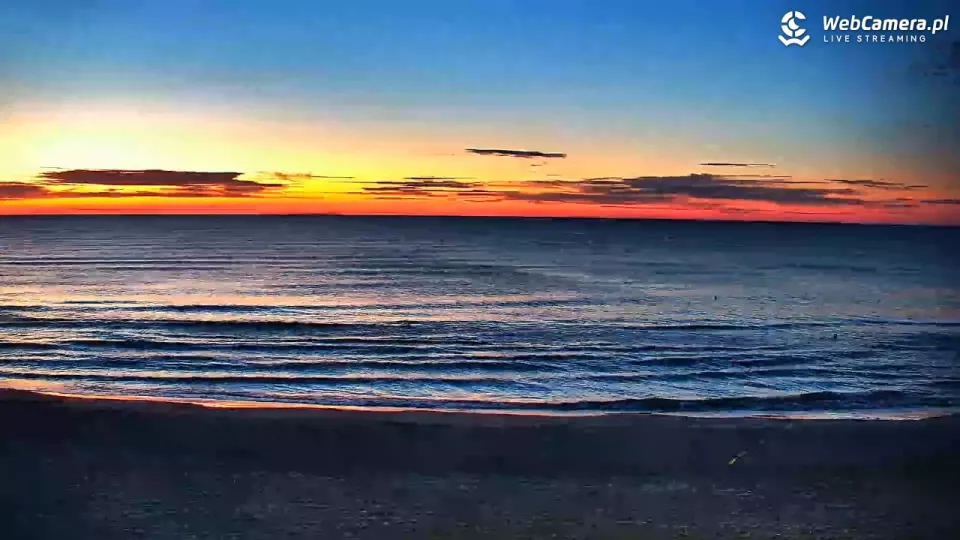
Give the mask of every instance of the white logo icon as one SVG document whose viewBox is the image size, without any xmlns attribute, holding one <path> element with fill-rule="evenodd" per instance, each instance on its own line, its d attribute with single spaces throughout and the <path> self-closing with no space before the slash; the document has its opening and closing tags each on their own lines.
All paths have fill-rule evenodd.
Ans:
<svg viewBox="0 0 960 540">
<path fill-rule="evenodd" d="M 797 23 L 798 18 L 801 22 L 806 19 L 805 15 L 798 11 L 789 11 L 781 19 L 783 35 L 779 36 L 780 41 L 786 46 L 794 45 L 803 46 L 810 39 L 809 35 L 804 36 L 806 30 Z"/>
</svg>

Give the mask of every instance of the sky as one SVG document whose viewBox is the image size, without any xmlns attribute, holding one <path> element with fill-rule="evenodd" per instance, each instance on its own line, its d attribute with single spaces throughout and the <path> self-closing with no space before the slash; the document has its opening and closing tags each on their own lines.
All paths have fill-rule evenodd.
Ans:
<svg viewBox="0 0 960 540">
<path fill-rule="evenodd" d="M 306 0 L 8 0 L 0 4 L 0 214 L 147 213 L 316 213 L 621 217 L 960 224 L 960 4 L 948 0 L 888 1 L 670 0 L 361 0 L 318 2 Z M 923 42 L 857 42 L 860 32 L 824 32 L 823 16 L 950 19 L 946 32 L 874 32 L 925 37 Z M 781 18 L 793 9 L 803 12 L 810 41 L 803 46 L 783 46 Z"/>
</svg>

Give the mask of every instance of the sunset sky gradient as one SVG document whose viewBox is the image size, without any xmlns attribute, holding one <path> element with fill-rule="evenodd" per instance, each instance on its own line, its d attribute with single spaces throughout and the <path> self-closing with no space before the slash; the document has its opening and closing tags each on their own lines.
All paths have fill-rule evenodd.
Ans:
<svg viewBox="0 0 960 540">
<path fill-rule="evenodd" d="M 960 45 L 960 7 L 951 1 L 732 1 L 708 5 L 701 1 L 563 0 L 410 1 L 366 0 L 335 2 L 234 0 L 139 2 L 113 0 L 15 1 L 0 4 L 0 214 L 145 213 L 331 213 L 627 217 L 919 223 L 960 223 Z M 818 26 L 824 15 L 952 18 L 950 30 L 914 44 L 826 44 Z M 807 13 L 812 40 L 806 47 L 784 47 L 777 39 L 781 15 L 796 8 Z"/>
</svg>

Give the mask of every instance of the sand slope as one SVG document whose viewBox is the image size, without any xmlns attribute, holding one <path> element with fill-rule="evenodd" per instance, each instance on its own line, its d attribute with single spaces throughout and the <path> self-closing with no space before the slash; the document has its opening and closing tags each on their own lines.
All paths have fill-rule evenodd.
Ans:
<svg viewBox="0 0 960 540">
<path fill-rule="evenodd" d="M 60 398 L 12 390 L 0 391 L 0 521 L 3 538 L 584 538 L 893 538 L 959 538 L 960 417 L 910 421 L 792 421 L 755 419 L 699 419 L 637 415 L 565 418 L 429 413 L 382 413 L 314 410 L 214 409 L 190 405 Z"/>
</svg>

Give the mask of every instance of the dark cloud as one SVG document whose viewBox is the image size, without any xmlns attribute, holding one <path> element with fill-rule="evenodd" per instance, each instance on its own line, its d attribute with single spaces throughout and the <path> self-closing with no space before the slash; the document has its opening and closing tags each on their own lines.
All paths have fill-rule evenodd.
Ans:
<svg viewBox="0 0 960 540">
<path fill-rule="evenodd" d="M 100 191 L 100 196 L 166 196 L 189 197 L 245 197 L 261 195 L 287 185 L 283 183 L 267 183 L 247 181 L 238 179 L 243 173 L 237 172 L 209 172 L 154 170 L 81 169 L 63 170 L 58 169 L 42 172 L 36 177 L 45 186 L 70 187 L 86 186 L 91 187 L 127 187 L 150 188 L 135 195 L 120 191 Z M 77 191 L 72 196 L 92 196 L 83 191 Z M 57 195 L 68 192 L 51 190 L 50 195 Z"/>
<path fill-rule="evenodd" d="M 744 179 L 708 174 L 692 174 L 684 176 L 647 176 L 628 178 L 607 178 L 589 179 L 574 183 L 573 188 L 563 192 L 546 194 L 550 199 L 561 199 L 570 201 L 597 202 L 620 204 L 668 201 L 680 198 L 689 198 L 707 200 L 743 200 L 769 202 L 780 204 L 826 204 L 837 205 L 860 204 L 862 200 L 848 196 L 855 195 L 854 189 L 799 188 L 765 184 L 754 179 Z"/>
<path fill-rule="evenodd" d="M 605 192 L 601 190 L 584 189 L 575 191 L 545 192 L 538 192 L 508 191 L 500 192 L 503 198 L 511 200 L 520 200 L 538 203 L 590 203 L 617 206 L 629 206 L 653 202 L 663 202 L 668 201 L 672 198 L 668 196 L 648 195 L 636 193 L 628 193 L 621 191 L 615 191 Z"/>
<path fill-rule="evenodd" d="M 683 176 L 602 177 L 577 180 L 543 179 L 501 185 L 495 188 L 476 182 L 449 180 L 383 181 L 362 189 L 362 193 L 373 194 L 382 197 L 425 197 L 450 196 L 473 200 L 520 200 L 538 203 L 576 203 L 621 206 L 645 205 L 655 203 L 666 203 L 689 199 L 701 201 L 756 201 L 787 205 L 867 205 L 869 202 L 857 197 L 857 190 L 850 188 L 818 188 L 785 186 L 777 179 L 744 178 L 709 174 L 691 174 Z"/>
<path fill-rule="evenodd" d="M 411 176 L 403 178 L 406 181 L 430 181 L 443 180 L 447 181 L 452 180 L 472 180 L 476 178 L 472 177 L 453 177 L 431 176 Z"/>
<path fill-rule="evenodd" d="M 915 185 L 882 180 L 856 179 L 828 179 L 827 182 L 884 190 L 894 190 L 898 191 L 907 190 L 925 189 L 928 186 L 922 185 Z"/>
<path fill-rule="evenodd" d="M 725 175 L 726 177 L 733 178 L 754 178 L 758 179 L 781 180 L 787 180 L 793 177 L 790 175 L 783 175 L 761 174 L 736 174 L 732 175 Z M 809 183 L 807 182 L 801 182 L 804 183 Z"/>
<path fill-rule="evenodd" d="M 730 207 L 722 207 L 715 210 L 724 214 L 737 215 L 745 215 L 758 213 L 758 211 L 753 209 L 749 209 Z"/>
<path fill-rule="evenodd" d="M 341 176 L 319 175 L 307 173 L 295 173 L 273 172 L 261 173 L 278 180 L 289 182 L 297 182 L 312 179 L 354 179 L 354 176 Z"/>
<path fill-rule="evenodd" d="M 376 182 L 375 186 L 362 187 L 360 193 L 374 194 L 381 198 L 400 195 L 429 197 L 433 196 L 455 194 L 459 196 L 468 197 L 487 190 L 481 189 L 482 183 L 449 177 L 408 177 L 403 180 L 392 180 Z"/>
<path fill-rule="evenodd" d="M 122 186 L 179 186 L 214 185 L 234 182 L 243 173 L 237 172 L 206 172 L 151 170 L 116 170 L 74 169 L 47 171 L 39 174 L 38 178 L 52 184 L 65 185 L 99 185 Z"/>
<path fill-rule="evenodd" d="M 907 198 L 896 198 L 894 199 L 870 201 L 864 204 L 871 207 L 891 209 L 905 209 L 916 208 L 920 206 L 920 201 Z"/>
<path fill-rule="evenodd" d="M 559 159 L 566 158 L 568 154 L 553 152 L 546 152 L 530 150 L 500 149 L 467 148 L 465 152 L 481 155 L 486 155 L 526 159 L 540 158 L 545 159 Z"/>
<path fill-rule="evenodd" d="M 752 163 L 730 162 L 706 162 L 704 163 L 700 163 L 701 166 L 718 167 L 776 167 L 776 164 L 758 163 Z"/>
<path fill-rule="evenodd" d="M 13 182 L 0 182 L 0 200 L 15 200 L 35 198 L 41 198 L 45 196 L 47 190 L 42 186 L 32 184 Z"/>
<path fill-rule="evenodd" d="M 116 189 L 104 189 L 92 190 L 73 187 L 65 189 L 51 189 L 46 185 L 21 183 L 0 183 L 0 200 L 13 200 L 62 198 L 119 198 L 164 196 L 165 197 L 185 197 L 196 196 L 187 191 L 174 191 L 162 193 L 155 191 L 135 191 Z"/>
<path fill-rule="evenodd" d="M 945 198 L 941 199 L 929 199 L 920 201 L 926 204 L 941 205 L 960 205 L 960 199 L 956 198 Z"/>
</svg>

